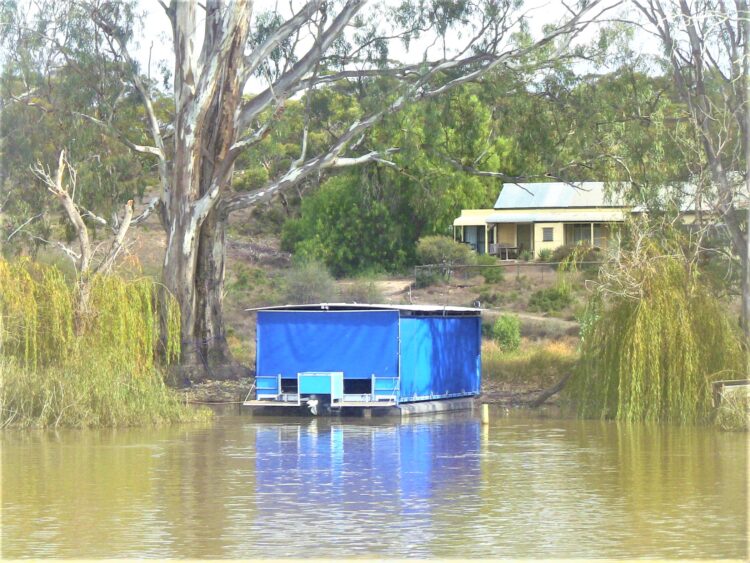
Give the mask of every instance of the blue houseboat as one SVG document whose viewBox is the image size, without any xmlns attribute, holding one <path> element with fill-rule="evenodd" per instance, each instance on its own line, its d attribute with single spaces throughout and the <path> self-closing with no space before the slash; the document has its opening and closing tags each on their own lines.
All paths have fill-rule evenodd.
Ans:
<svg viewBox="0 0 750 563">
<path fill-rule="evenodd" d="M 307 407 L 312 413 L 340 411 L 344 409 L 397 409 L 403 413 L 464 408 L 472 402 L 465 399 L 479 395 L 481 386 L 481 311 L 477 308 L 401 305 L 317 304 L 265 308 L 257 310 L 255 400 L 246 399 L 244 405 L 256 407 Z"/>
</svg>

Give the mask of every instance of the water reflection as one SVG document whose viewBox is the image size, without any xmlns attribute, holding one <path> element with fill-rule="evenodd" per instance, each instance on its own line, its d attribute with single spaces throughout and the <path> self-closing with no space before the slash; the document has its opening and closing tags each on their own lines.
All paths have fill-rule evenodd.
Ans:
<svg viewBox="0 0 750 563">
<path fill-rule="evenodd" d="M 318 420 L 307 426 L 296 424 L 256 428 L 256 506 L 258 513 L 259 532 L 263 529 L 267 540 L 278 546 L 280 556 L 318 551 L 323 545 L 345 554 L 383 552 L 401 555 L 430 554 L 432 538 L 438 532 L 432 517 L 432 509 L 448 494 L 453 501 L 476 498 L 481 478 L 479 422 L 473 419 L 456 421 L 424 422 L 383 426 L 331 424 Z M 307 516 L 289 517 L 301 511 L 310 516 L 308 524 L 315 524 L 309 534 L 299 537 L 300 519 L 308 520 Z M 295 537 L 295 546 L 287 552 L 288 537 Z"/>
<path fill-rule="evenodd" d="M 488 429 L 469 416 L 419 419 L 405 423 L 312 419 L 256 419 L 233 415 L 221 416 L 213 425 L 111 431 L 5 432 L 2 436 L 2 557 L 139 557 L 210 558 L 387 556 L 398 557 L 581 557 L 592 556 L 745 558 L 747 554 L 747 446 L 744 435 L 722 433 L 706 428 L 655 427 L 586 421 L 502 416 L 497 411 Z"/>
</svg>

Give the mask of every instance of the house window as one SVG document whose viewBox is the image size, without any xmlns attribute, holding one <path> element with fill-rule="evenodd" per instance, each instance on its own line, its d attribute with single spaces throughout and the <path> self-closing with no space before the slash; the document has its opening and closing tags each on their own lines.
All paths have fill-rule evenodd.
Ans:
<svg viewBox="0 0 750 563">
<path fill-rule="evenodd" d="M 571 225 L 571 229 L 572 233 L 571 242 L 573 244 L 584 243 L 591 244 L 591 223 L 586 223 L 584 224 L 575 224 Z"/>
<path fill-rule="evenodd" d="M 551 242 L 554 240 L 553 237 L 553 227 L 545 227 L 541 230 L 543 231 L 543 236 L 542 238 L 543 242 Z"/>
</svg>

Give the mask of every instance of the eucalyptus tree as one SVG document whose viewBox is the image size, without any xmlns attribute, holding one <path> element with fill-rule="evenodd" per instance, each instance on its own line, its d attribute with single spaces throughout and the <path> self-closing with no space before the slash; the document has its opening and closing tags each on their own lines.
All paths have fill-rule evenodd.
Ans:
<svg viewBox="0 0 750 563">
<path fill-rule="evenodd" d="M 660 42 L 677 91 L 688 110 L 698 150 L 688 157 L 694 160 L 693 167 L 700 191 L 713 208 L 716 220 L 727 228 L 732 248 L 742 265 L 742 319 L 746 336 L 750 336 L 750 240 L 748 228 L 750 224 L 750 206 L 747 201 L 750 190 L 750 11 L 747 0 L 728 2 L 721 0 L 632 0 L 641 18 L 639 24 Z"/>
<path fill-rule="evenodd" d="M 140 142 L 138 131 L 143 111 L 138 96 L 122 84 L 120 69 L 107 58 L 99 56 L 105 37 L 100 33 L 97 37 L 86 12 L 65 3 L 43 3 L 0 0 L 0 69 L 0 106 L 2 110 L 0 117 L 0 205 L 6 219 L 0 230 L 0 244 L 5 243 L 9 254 L 29 248 L 33 251 L 47 241 L 55 243 L 76 238 L 74 224 L 67 222 L 62 237 L 56 236 L 55 214 L 63 209 L 50 196 L 49 183 L 34 171 L 39 162 L 47 169 L 55 169 L 62 149 L 75 169 L 75 186 L 71 194 L 94 238 L 110 231 L 117 232 L 120 225 L 119 216 L 128 201 L 138 199 L 155 179 L 149 164 L 116 139 L 105 134 L 80 115 L 81 111 L 111 122 L 118 130 L 127 131 L 136 142 Z"/>
<path fill-rule="evenodd" d="M 154 160 L 159 178 L 159 196 L 153 201 L 167 235 L 163 279 L 180 304 L 182 315 L 183 366 L 199 366 L 206 361 L 218 367 L 232 362 L 224 337 L 222 296 L 225 262 L 225 229 L 229 216 L 312 177 L 338 169 L 370 163 L 390 164 L 389 156 L 399 150 L 397 146 L 371 147 L 366 133 L 374 125 L 416 100 L 431 99 L 496 69 L 524 68 L 535 51 L 549 45 L 553 57 L 565 53 L 572 39 L 604 10 L 601 0 L 592 0 L 566 9 L 563 21 L 547 27 L 537 40 L 515 41 L 524 22 L 521 1 L 505 0 L 403 2 L 394 7 L 357 0 L 321 0 L 291 1 L 288 8 L 259 11 L 251 0 L 209 0 L 200 5 L 196 0 L 158 0 L 171 33 L 174 52 L 168 123 L 155 107 L 156 84 L 148 80 L 132 53 L 131 3 L 99 0 L 70 0 L 66 3 L 86 12 L 97 33 L 107 39 L 98 55 L 117 66 L 142 103 L 148 143 L 121 129 L 107 117 L 83 112 L 85 118 L 138 153 Z M 381 89 L 359 111 L 330 130 L 326 142 L 312 152 L 307 121 L 299 132 L 299 156 L 284 170 L 253 190 L 239 193 L 231 189 L 234 167 L 240 155 L 251 155 L 283 120 L 286 105 L 296 97 L 306 99 L 319 89 L 347 83 L 360 90 Z"/>
</svg>

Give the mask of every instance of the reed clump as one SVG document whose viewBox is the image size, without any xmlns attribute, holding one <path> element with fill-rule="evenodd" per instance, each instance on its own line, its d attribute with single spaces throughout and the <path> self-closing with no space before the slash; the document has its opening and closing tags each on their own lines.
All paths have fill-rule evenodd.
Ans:
<svg viewBox="0 0 750 563">
<path fill-rule="evenodd" d="M 746 431 L 750 430 L 750 395 L 746 392 L 736 392 L 724 395 L 716 413 L 715 423 L 723 430 L 730 431 Z"/>
<path fill-rule="evenodd" d="M 172 389 L 165 386 L 162 369 L 179 356 L 179 309 L 174 299 L 148 278 L 128 280 L 113 275 L 97 276 L 88 280 L 86 306 L 81 308 L 80 286 L 67 283 L 58 269 L 25 259 L 10 261 L 0 260 L 0 426 L 38 427 L 59 426 L 123 426 L 205 419 L 208 411 L 198 411 L 186 406 Z M 167 318 L 164 330 L 160 321 L 160 309 Z"/>
<path fill-rule="evenodd" d="M 741 377 L 744 357 L 742 339 L 734 322 L 728 317 L 726 305 L 718 299 L 702 277 L 696 260 L 691 260 L 680 244 L 645 234 L 637 238 L 602 269 L 598 288 L 582 322 L 581 361 L 567 388 L 567 394 L 581 416 L 611 418 L 629 421 L 640 420 L 689 423 L 709 421 L 712 413 L 711 381 Z"/>
</svg>

